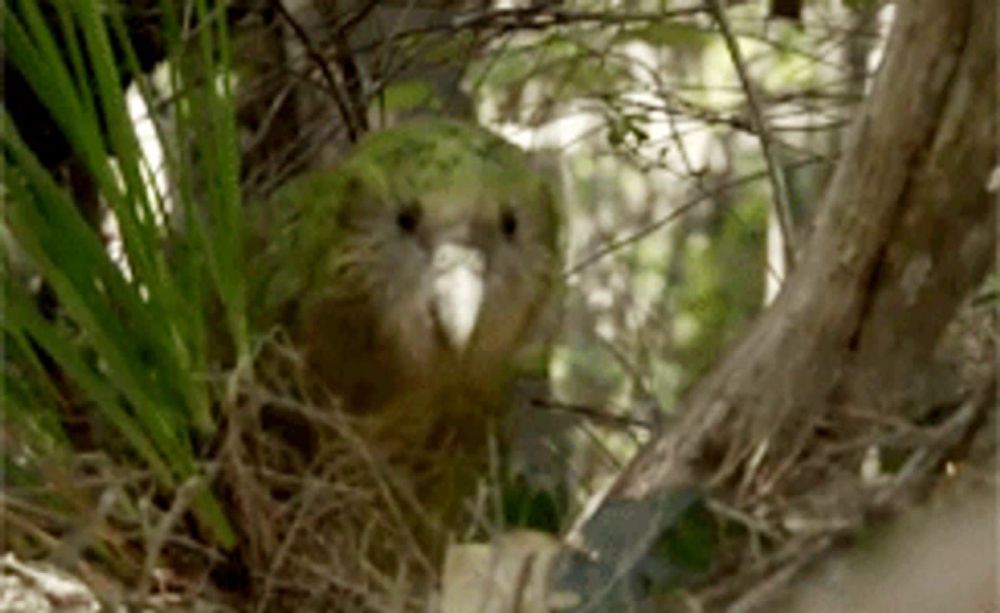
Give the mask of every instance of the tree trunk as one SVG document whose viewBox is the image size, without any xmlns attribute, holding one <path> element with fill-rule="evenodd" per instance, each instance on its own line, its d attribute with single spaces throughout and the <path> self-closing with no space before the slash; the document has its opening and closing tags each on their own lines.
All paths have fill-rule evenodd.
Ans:
<svg viewBox="0 0 1000 613">
<path fill-rule="evenodd" d="M 998 142 L 995 92 L 997 57 L 995 0 L 940 1 L 900 2 L 881 70 L 849 133 L 847 147 L 818 212 L 817 221 L 797 267 L 776 300 L 724 360 L 686 396 L 674 427 L 649 444 L 622 474 L 609 495 L 613 498 L 641 499 L 660 488 L 677 484 L 739 485 L 737 499 L 764 493 L 760 488 L 787 469 L 815 439 L 817 422 L 838 419 L 838 407 L 860 406 L 879 411 L 901 411 L 924 382 L 937 341 L 963 299 L 983 278 L 989 267 L 996 238 L 995 196 L 987 188 Z"/>
</svg>

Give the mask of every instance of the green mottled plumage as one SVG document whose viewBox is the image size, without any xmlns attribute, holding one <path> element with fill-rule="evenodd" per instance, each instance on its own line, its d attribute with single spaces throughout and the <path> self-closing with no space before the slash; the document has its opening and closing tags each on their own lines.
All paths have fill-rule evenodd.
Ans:
<svg viewBox="0 0 1000 613">
<path fill-rule="evenodd" d="M 312 376 L 343 399 L 348 409 L 387 415 L 392 436 L 419 447 L 442 437 L 466 437 L 474 447 L 482 443 L 483 417 L 506 405 L 510 383 L 541 338 L 541 330 L 550 318 L 558 270 L 558 220 L 552 190 L 533 168 L 526 153 L 481 128 L 447 120 L 424 120 L 374 134 L 359 144 L 354 153 L 335 170 L 304 175 L 281 190 L 267 206 L 288 220 L 275 225 L 257 272 L 267 277 L 259 303 L 267 318 L 285 321 L 304 353 Z M 482 255 L 482 301 L 466 345 L 458 349 L 448 342 L 433 302 L 435 252 L 443 243 L 462 245 Z"/>
</svg>

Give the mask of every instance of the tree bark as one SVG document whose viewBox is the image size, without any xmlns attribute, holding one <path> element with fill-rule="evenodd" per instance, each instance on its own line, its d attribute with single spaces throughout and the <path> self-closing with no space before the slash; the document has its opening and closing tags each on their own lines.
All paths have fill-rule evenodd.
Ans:
<svg viewBox="0 0 1000 613">
<path fill-rule="evenodd" d="M 619 477 L 609 497 L 641 499 L 660 488 L 682 484 L 740 484 L 738 497 L 754 495 L 758 485 L 781 473 L 811 444 L 818 420 L 837 420 L 837 408 L 849 405 L 900 411 L 931 365 L 936 342 L 968 292 L 981 282 L 990 265 L 996 237 L 996 202 L 987 185 L 996 157 L 997 8 L 994 0 L 900 2 L 880 74 L 850 129 L 846 151 L 830 183 L 799 265 L 775 301 L 725 359 L 685 397 L 674 427 L 651 442 Z"/>
</svg>

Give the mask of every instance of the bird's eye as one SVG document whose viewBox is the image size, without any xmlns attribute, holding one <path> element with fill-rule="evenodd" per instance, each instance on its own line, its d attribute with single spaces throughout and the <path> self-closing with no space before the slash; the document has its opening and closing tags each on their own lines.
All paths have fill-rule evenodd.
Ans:
<svg viewBox="0 0 1000 613">
<path fill-rule="evenodd" d="M 421 209 L 415 204 L 411 204 L 402 209 L 397 215 L 396 222 L 401 231 L 408 234 L 415 232 L 419 223 L 421 215 Z"/>
<path fill-rule="evenodd" d="M 513 212 L 509 210 L 506 210 L 501 213 L 500 226 L 502 233 L 508 238 L 513 238 L 517 232 L 518 224 L 517 218 Z"/>
</svg>

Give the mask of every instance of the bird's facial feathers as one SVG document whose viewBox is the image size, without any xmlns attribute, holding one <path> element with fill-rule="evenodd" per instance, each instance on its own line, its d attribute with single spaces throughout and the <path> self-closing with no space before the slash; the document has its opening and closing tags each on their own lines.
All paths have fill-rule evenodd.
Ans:
<svg viewBox="0 0 1000 613">
<path fill-rule="evenodd" d="M 325 261 L 312 283 L 313 301 L 330 321 L 329 311 L 336 302 L 366 305 L 371 323 L 373 351 L 392 356 L 388 361 L 398 376 L 420 385 L 442 378 L 473 378 L 497 371 L 511 355 L 531 340 L 533 330 L 552 295 L 558 263 L 554 197 L 545 182 L 534 173 L 524 152 L 483 130 L 451 122 L 431 122 L 383 132 L 363 143 L 341 169 L 343 187 L 335 214 L 340 238 L 330 243 Z"/>
</svg>

